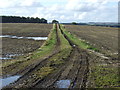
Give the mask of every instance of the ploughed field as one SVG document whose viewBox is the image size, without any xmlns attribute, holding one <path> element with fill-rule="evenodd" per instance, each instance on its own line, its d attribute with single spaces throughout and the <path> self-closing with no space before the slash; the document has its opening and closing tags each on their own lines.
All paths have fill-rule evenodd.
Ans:
<svg viewBox="0 0 120 90">
<path fill-rule="evenodd" d="M 84 40 L 92 45 L 98 49 L 100 49 L 98 50 L 107 56 L 110 57 L 117 58 L 118 52 L 118 28 L 105 27 L 95 26 L 87 26 L 73 25 L 75 26 L 71 25 L 67 25 L 66 28 L 67 30 L 73 34 L 77 35 L 78 37 Z"/>
<path fill-rule="evenodd" d="M 52 25 L 45 24 L 41 24 L 27 23 L 3 23 L 2 26 L 2 35 L 8 35 L 20 37 L 47 37 L 52 27 Z M 26 39 L 18 38 L 20 39 L 14 38 L 3 37 L 2 40 L 2 56 L 5 57 L 7 55 L 14 55 L 12 56 L 24 54 L 32 52 L 40 47 L 44 42 L 44 40 L 38 40 Z"/>
<path fill-rule="evenodd" d="M 119 88 L 120 84 L 119 83 L 118 61 L 117 56 L 118 56 L 117 52 L 117 44 L 115 44 L 116 46 L 116 47 L 109 44 L 110 42 L 110 34 L 112 39 L 114 43 L 116 43 L 117 43 L 117 30 L 116 28 L 95 27 L 89 26 L 77 26 L 71 25 L 73 26 L 67 25 L 67 26 L 56 24 L 54 24 L 52 30 L 47 31 L 48 34 L 49 32 L 48 38 L 43 44 L 42 46 L 30 53 L 28 53 L 22 56 L 17 58 L 18 59 L 4 60 L 2 63 L 2 78 L 4 79 L 7 77 L 15 76 L 19 76 L 19 78 L 14 82 L 12 82 L 2 89 L 11 88 L 63 88 L 114 88 Z M 36 28 L 40 28 L 44 26 L 37 24 Z M 30 32 L 27 28 L 24 32 L 28 32 L 26 31 L 27 29 L 29 33 Z M 33 27 L 29 27 L 31 31 Z M 37 32 L 36 30 L 36 36 L 39 31 Z M 47 24 L 46 26 L 45 30 L 47 28 Z M 22 34 L 25 35 L 29 35 L 27 34 Z M 105 37 L 107 38 L 102 38 Z"/>
</svg>

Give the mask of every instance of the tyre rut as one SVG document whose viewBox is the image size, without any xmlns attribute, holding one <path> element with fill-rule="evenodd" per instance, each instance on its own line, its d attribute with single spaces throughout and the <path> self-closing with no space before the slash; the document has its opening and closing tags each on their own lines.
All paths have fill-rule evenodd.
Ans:
<svg viewBox="0 0 120 90">
<path fill-rule="evenodd" d="M 59 25 L 59 30 L 60 28 L 61 32 L 66 39 L 72 47 L 74 49 L 72 50 L 70 56 L 64 61 L 68 61 L 64 64 L 66 65 L 61 66 L 63 67 L 61 68 L 56 72 L 52 74 L 46 78 L 41 82 L 40 82 L 36 85 L 35 86 L 35 87 L 40 88 L 61 88 L 56 85 L 58 81 L 63 80 L 70 80 L 71 82 L 71 83 L 68 88 L 81 88 L 85 87 L 86 82 L 87 78 L 88 68 L 88 54 L 85 52 L 87 51 L 81 50 L 77 47 L 78 46 L 74 47 L 74 43 L 64 34 Z"/>
<path fill-rule="evenodd" d="M 61 31 L 61 32 L 66 39 L 73 48 L 74 49 L 73 51 L 72 58 L 70 58 L 70 62 L 67 67 L 63 72 L 61 75 L 61 77 L 57 80 L 70 80 L 71 82 L 70 86 L 67 88 L 85 88 L 87 79 L 87 74 L 89 70 L 88 67 L 89 66 L 88 62 L 88 58 L 89 56 L 86 51 L 81 49 L 81 51 L 66 35 L 65 35 L 60 26 L 59 24 L 59 27 Z M 53 87 L 60 88 L 56 86 L 56 83 L 58 82 L 54 83 Z"/>
<path fill-rule="evenodd" d="M 24 70 L 27 71 L 25 74 L 14 83 L 8 86 L 20 88 L 21 86 L 21 85 L 31 88 L 29 87 L 34 88 L 62 88 L 57 85 L 57 83 L 58 81 L 63 80 L 70 80 L 70 83 L 68 87 L 66 88 L 85 88 L 87 80 L 87 74 L 89 70 L 88 67 L 89 67 L 88 60 L 89 55 L 88 54 L 86 51 L 79 48 L 72 42 L 62 30 L 60 25 L 58 24 L 56 24 L 56 29 L 57 27 L 56 33 L 57 43 L 55 49 L 56 47 L 56 49 L 52 55 L 48 57 L 43 60 L 38 62 L 32 66 L 32 67 L 28 69 L 27 67 L 26 69 L 28 70 Z M 64 60 L 65 62 L 65 64 L 59 67 L 58 71 L 55 71 L 55 72 L 48 75 L 41 79 L 42 78 L 35 80 L 35 79 L 31 82 L 24 82 L 30 78 L 34 78 L 32 76 L 32 72 L 36 71 L 40 68 L 44 67 L 47 62 L 48 62 L 48 58 L 49 59 L 53 56 L 60 52 L 59 45 L 60 47 L 60 39 L 58 33 L 58 29 L 60 30 L 62 34 L 72 47 L 72 50 L 69 56 Z"/>
<path fill-rule="evenodd" d="M 54 52 L 52 54 L 45 58 L 41 60 L 38 59 L 37 61 L 27 67 L 22 71 L 20 71 L 13 75 L 24 73 L 23 72 L 25 73 L 18 79 L 18 80 L 11 84 L 5 87 L 6 88 L 13 87 L 17 87 L 17 85 L 19 89 L 19 85 L 22 85 L 23 83 L 26 84 L 23 82 L 26 82 L 24 81 L 28 79 L 33 76 L 31 76 L 32 74 L 32 72 L 37 70 L 37 69 L 42 67 L 45 66 L 46 62 L 47 64 L 48 59 L 49 59 L 55 55 L 60 52 L 59 45 L 60 47 L 60 41 L 59 36 L 57 30 L 56 31 L 56 35 L 57 41 Z M 31 86 L 29 87 L 33 86 L 33 83 L 30 84 L 26 86 L 28 87 Z M 39 81 L 42 79 L 36 81 L 36 79 L 34 83 Z M 57 28 L 57 25 L 56 26 Z"/>
</svg>

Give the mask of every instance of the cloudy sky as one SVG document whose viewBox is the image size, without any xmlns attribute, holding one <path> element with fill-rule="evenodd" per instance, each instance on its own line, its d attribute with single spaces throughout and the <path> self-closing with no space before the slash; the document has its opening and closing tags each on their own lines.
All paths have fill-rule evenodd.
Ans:
<svg viewBox="0 0 120 90">
<path fill-rule="evenodd" d="M 35 17 L 44 18 L 48 20 L 49 22 L 55 19 L 61 22 L 74 22 L 72 21 L 81 22 L 117 22 L 118 20 L 118 1 L 120 0 L 0 0 L 0 15 L 10 15 L 19 16 L 23 16 L 27 17 L 27 16 L 31 17 Z"/>
</svg>

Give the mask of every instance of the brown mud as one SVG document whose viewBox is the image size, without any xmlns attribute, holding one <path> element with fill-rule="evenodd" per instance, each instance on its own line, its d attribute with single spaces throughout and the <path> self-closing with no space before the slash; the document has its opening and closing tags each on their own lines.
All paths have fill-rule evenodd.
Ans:
<svg viewBox="0 0 120 90">
<path fill-rule="evenodd" d="M 101 60 L 105 61 L 105 60 L 107 61 L 103 63 L 108 63 L 107 59 L 102 58 L 98 56 L 94 55 L 94 53 L 91 53 L 88 51 L 80 48 L 76 45 L 66 36 L 62 30 L 59 25 L 56 25 L 57 28 L 56 33 L 57 42 L 56 44 L 55 51 L 50 55 L 44 59 L 39 60 L 39 59 L 34 62 L 29 66 L 25 68 L 24 67 L 24 71 L 20 71 L 16 73 L 14 73 L 14 75 L 19 74 L 23 75 L 18 79 L 18 80 L 11 84 L 5 87 L 6 88 L 71 88 L 85 88 L 89 85 L 88 78 L 88 74 L 92 71 L 90 66 L 88 65 L 93 65 L 98 61 L 100 62 Z M 61 43 L 58 33 L 58 30 L 59 28 L 62 34 L 69 43 L 71 45 L 72 49 L 69 56 L 67 58 L 63 59 L 66 62 L 56 67 L 59 68 L 46 76 L 42 78 L 36 78 L 38 77 L 34 74 L 42 68 L 45 67 L 47 67 L 47 64 L 51 58 L 55 56 L 61 52 L 59 48 L 61 47 L 59 47 Z M 14 68 L 14 66 L 10 66 L 13 68 Z M 94 64 L 91 64 L 92 63 Z"/>
</svg>

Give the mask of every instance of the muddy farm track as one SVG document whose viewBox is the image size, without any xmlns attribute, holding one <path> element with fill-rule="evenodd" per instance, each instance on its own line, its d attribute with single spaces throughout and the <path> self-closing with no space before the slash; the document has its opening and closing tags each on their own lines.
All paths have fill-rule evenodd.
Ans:
<svg viewBox="0 0 120 90">
<path fill-rule="evenodd" d="M 87 57 L 88 57 L 85 52 L 81 52 L 83 51 L 79 50 L 77 46 L 76 47 L 72 46 L 75 44 L 71 42 L 67 37 L 67 36 L 64 35 L 70 44 L 73 48 L 73 50 L 71 52 L 70 56 L 66 58 L 67 63 L 61 68 L 59 68 L 61 69 L 56 72 L 58 73 L 51 74 L 50 77 L 46 77 L 43 81 L 41 81 L 35 85 L 34 86 L 34 87 L 45 88 L 61 88 L 55 84 L 57 84 L 57 81 L 62 80 L 72 80 L 69 82 L 71 82 L 70 86 L 66 88 L 77 88 L 86 87 L 83 85 L 85 85 L 84 81 L 85 81 L 88 70 L 88 69 L 87 65 L 88 67 Z M 79 77 L 80 76 L 82 77 Z M 82 82 L 79 82 L 80 81 Z"/>
<path fill-rule="evenodd" d="M 14 63 L 3 67 L 3 77 L 5 77 L 8 75 L 21 75 L 21 77 L 16 81 L 3 88 L 3 89 L 10 88 L 27 88 L 31 89 L 36 88 L 71 88 L 69 89 L 76 88 L 81 88 L 96 87 L 95 83 L 93 83 L 91 84 L 93 77 L 89 77 L 95 74 L 89 72 L 93 72 L 94 68 L 91 66 L 96 66 L 98 62 L 100 63 L 108 64 L 108 59 L 106 59 L 96 55 L 88 50 L 81 48 L 73 41 L 69 37 L 63 30 L 63 28 L 62 26 L 58 24 L 54 24 L 53 30 L 54 34 L 50 33 L 50 35 L 55 36 L 56 40 L 55 43 L 51 40 L 54 40 L 52 38 L 48 39 L 52 41 L 44 44 L 44 46 L 51 45 L 52 47 L 51 43 L 53 42 L 54 44 L 49 54 L 48 54 L 43 57 L 34 58 L 30 57 L 33 55 L 34 57 L 34 54 L 29 55 L 24 58 L 28 58 L 23 61 L 22 60 L 14 64 Z M 12 70 L 11 72 L 7 71 L 11 69 Z M 17 65 L 19 66 L 17 71 Z M 19 68 L 22 67 L 23 65 L 23 68 Z"/>
</svg>

